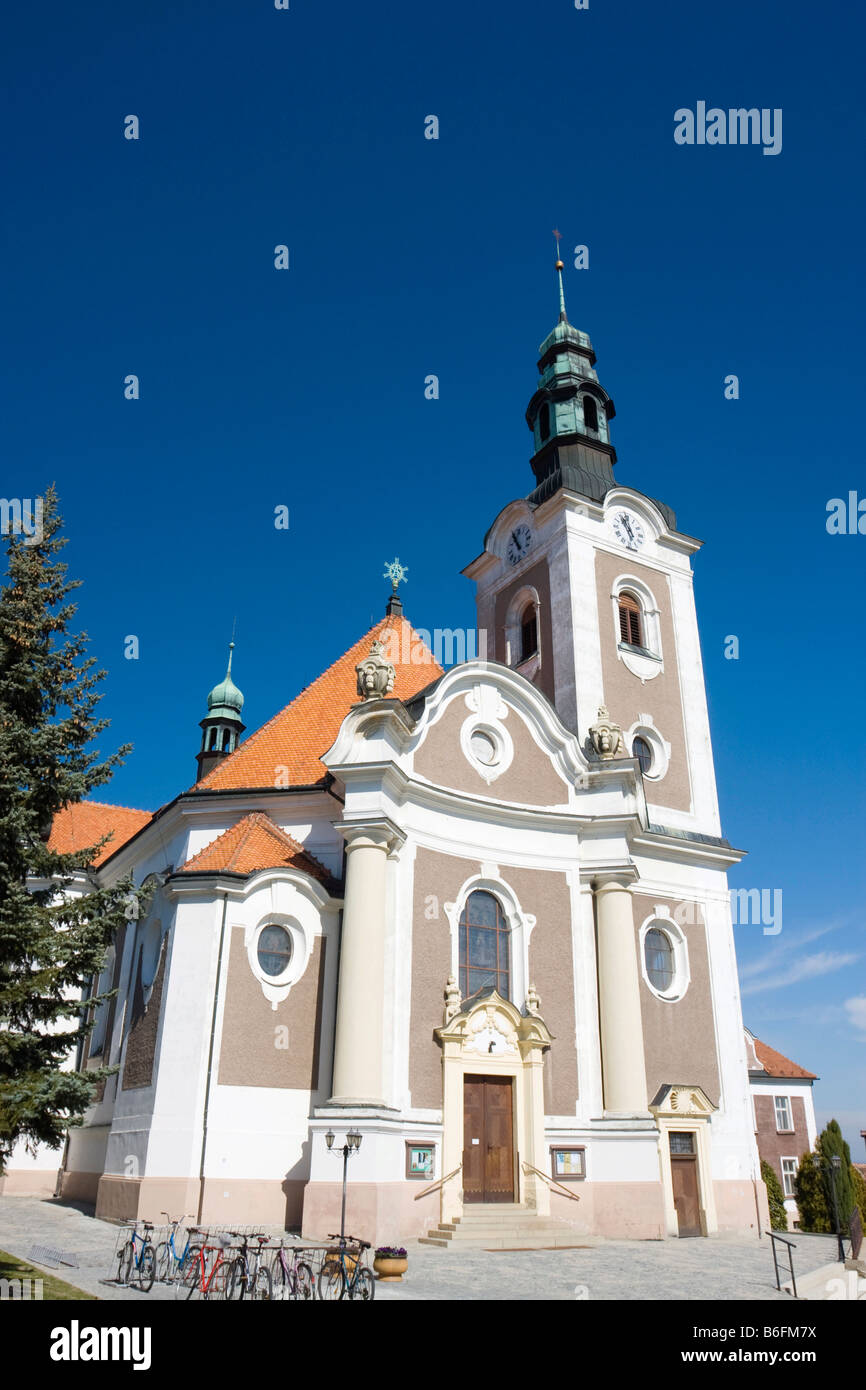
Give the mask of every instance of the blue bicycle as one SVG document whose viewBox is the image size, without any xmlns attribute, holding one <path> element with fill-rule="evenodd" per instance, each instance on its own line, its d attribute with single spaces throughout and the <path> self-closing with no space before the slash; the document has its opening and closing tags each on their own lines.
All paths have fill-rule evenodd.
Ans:
<svg viewBox="0 0 866 1390">
<path fill-rule="evenodd" d="M 118 1255 L 117 1281 L 123 1285 L 137 1284 L 142 1292 L 149 1293 L 154 1282 L 155 1274 L 155 1257 L 150 1233 L 153 1229 L 153 1223 L 143 1222 L 144 1235 L 140 1235 L 136 1221 L 127 1241 L 123 1245 Z"/>
<path fill-rule="evenodd" d="M 179 1253 L 175 1241 L 179 1227 L 186 1221 L 186 1215 L 172 1220 L 168 1212 L 162 1212 L 171 1228 L 168 1240 L 162 1242 L 155 1247 L 156 1279 L 161 1283 L 172 1284 L 181 1279 L 184 1267 L 190 1253 L 192 1228 L 188 1228 L 185 1245 Z"/>
</svg>

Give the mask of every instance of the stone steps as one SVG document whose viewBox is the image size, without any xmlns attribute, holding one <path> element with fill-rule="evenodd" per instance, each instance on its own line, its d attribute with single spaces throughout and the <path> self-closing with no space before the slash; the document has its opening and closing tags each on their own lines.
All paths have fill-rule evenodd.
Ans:
<svg viewBox="0 0 866 1390">
<path fill-rule="evenodd" d="M 560 1248 L 583 1244 L 587 1241 L 565 1223 L 554 1218 L 539 1216 L 534 1210 L 510 1204 L 498 1204 L 489 1206 L 465 1208 L 462 1216 L 428 1231 L 427 1236 L 420 1239 L 419 1243 L 447 1249 L 479 1248 L 484 1249 L 529 1249 Z"/>
</svg>

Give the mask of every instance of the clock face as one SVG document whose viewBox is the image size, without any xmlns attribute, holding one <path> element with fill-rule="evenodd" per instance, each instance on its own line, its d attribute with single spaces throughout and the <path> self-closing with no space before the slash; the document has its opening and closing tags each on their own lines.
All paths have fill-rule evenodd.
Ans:
<svg viewBox="0 0 866 1390">
<path fill-rule="evenodd" d="M 529 551 L 532 541 L 532 534 L 529 528 L 524 522 L 514 527 L 509 536 L 506 553 L 509 563 L 515 565 L 521 561 Z"/>
<path fill-rule="evenodd" d="M 645 532 L 642 524 L 636 515 L 624 509 L 618 509 L 613 516 L 613 530 L 619 541 L 630 550 L 636 550 L 645 542 Z"/>
</svg>

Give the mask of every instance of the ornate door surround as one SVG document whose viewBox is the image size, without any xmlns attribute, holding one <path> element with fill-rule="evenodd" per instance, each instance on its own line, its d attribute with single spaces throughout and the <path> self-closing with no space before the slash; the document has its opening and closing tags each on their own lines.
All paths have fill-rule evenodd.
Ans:
<svg viewBox="0 0 866 1390">
<path fill-rule="evenodd" d="M 523 1161 L 545 1171 L 543 1074 L 544 1054 L 554 1040 L 542 1018 L 535 1012 L 522 1013 L 495 990 L 488 990 L 461 1005 L 455 1001 L 446 1005 L 446 1022 L 434 1033 L 443 1051 L 443 1175 L 462 1165 L 464 1142 L 464 1078 L 468 1075 L 486 1075 L 512 1078 L 515 1152 L 519 1204 L 545 1215 L 550 1213 L 549 1187 L 533 1174 L 522 1172 Z M 446 1222 L 463 1215 L 462 1171 L 441 1188 L 441 1221 Z M 446 997 L 453 998 L 446 987 Z M 528 1003 L 535 1003 L 534 993 Z"/>
</svg>

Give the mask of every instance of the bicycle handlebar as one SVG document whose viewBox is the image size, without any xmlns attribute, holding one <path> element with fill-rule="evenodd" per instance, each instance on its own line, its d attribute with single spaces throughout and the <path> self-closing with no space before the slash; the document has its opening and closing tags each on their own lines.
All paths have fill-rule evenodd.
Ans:
<svg viewBox="0 0 866 1390">
<path fill-rule="evenodd" d="M 370 1249 L 372 1244 L 359 1238 L 347 1234 L 344 1238 L 338 1233 L 328 1233 L 329 1239 L 334 1239 L 343 1241 L 347 1244 L 351 1243 L 363 1249 Z"/>
</svg>

